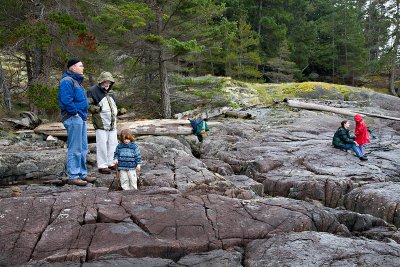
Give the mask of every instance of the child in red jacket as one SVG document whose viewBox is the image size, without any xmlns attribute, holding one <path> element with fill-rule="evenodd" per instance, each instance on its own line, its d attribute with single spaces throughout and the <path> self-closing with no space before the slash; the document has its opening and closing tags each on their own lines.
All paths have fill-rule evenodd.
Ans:
<svg viewBox="0 0 400 267">
<path fill-rule="evenodd" d="M 365 155 L 364 146 L 364 144 L 370 143 L 370 138 L 367 129 L 367 127 L 363 120 L 361 115 L 360 114 L 356 114 L 354 117 L 355 122 L 356 122 L 354 134 L 355 134 L 355 139 L 354 139 L 359 145 L 360 153 L 361 151 L 362 155 Z"/>
</svg>

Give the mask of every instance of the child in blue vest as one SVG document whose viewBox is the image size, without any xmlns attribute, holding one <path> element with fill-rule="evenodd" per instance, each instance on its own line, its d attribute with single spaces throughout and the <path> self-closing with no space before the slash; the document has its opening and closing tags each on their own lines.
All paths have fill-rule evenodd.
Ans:
<svg viewBox="0 0 400 267">
<path fill-rule="evenodd" d="M 207 133 L 209 130 L 208 126 L 206 122 L 206 119 L 203 119 L 200 115 L 198 118 L 194 119 L 189 119 L 190 123 L 192 127 L 192 133 L 195 134 L 200 142 L 203 142 L 204 139 L 207 135 Z"/>
<path fill-rule="evenodd" d="M 137 189 L 137 175 L 136 171 L 140 172 L 142 162 L 140 150 L 138 146 L 135 142 L 135 138 L 134 137 L 129 129 L 123 129 L 120 134 L 120 140 L 122 142 L 118 144 L 114 153 L 114 164 L 117 164 L 120 177 L 121 186 L 123 190 Z"/>
</svg>

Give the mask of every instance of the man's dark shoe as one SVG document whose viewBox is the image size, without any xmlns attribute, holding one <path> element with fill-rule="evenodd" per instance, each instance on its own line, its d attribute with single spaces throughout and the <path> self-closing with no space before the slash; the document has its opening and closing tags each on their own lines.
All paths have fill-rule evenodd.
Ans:
<svg viewBox="0 0 400 267">
<path fill-rule="evenodd" d="M 73 185 L 82 186 L 86 186 L 87 184 L 87 182 L 82 180 L 79 178 L 75 179 L 68 179 L 68 184 Z"/>
<path fill-rule="evenodd" d="M 67 184 L 69 179 L 67 178 L 69 177 L 62 177 L 61 180 L 61 184 L 63 185 Z"/>
<path fill-rule="evenodd" d="M 111 170 L 108 168 L 100 168 L 98 169 L 99 173 L 106 174 L 111 174 Z"/>
<path fill-rule="evenodd" d="M 368 158 L 364 156 L 363 156 L 359 158 L 361 159 L 359 160 L 364 161 L 368 161 Z"/>
<path fill-rule="evenodd" d="M 108 166 L 108 169 L 113 170 L 117 169 L 115 167 L 115 165 L 111 166 Z"/>
<path fill-rule="evenodd" d="M 94 183 L 92 182 L 96 181 L 96 178 L 91 176 L 87 176 L 81 180 L 85 181 L 89 183 Z"/>
</svg>

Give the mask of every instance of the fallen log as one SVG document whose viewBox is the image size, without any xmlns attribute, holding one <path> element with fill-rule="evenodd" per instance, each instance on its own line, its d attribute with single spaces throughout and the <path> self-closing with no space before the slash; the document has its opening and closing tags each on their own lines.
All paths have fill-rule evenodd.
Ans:
<svg viewBox="0 0 400 267">
<path fill-rule="evenodd" d="M 286 99 L 283 101 L 286 102 L 289 107 L 299 108 L 311 110 L 325 111 L 343 115 L 350 116 L 352 117 L 358 113 L 367 116 L 393 120 L 400 121 L 400 118 L 377 114 L 369 113 L 361 111 L 357 111 L 357 112 L 349 110 L 345 110 L 338 108 L 321 105 L 317 104 L 304 102 L 296 100 Z"/>
<path fill-rule="evenodd" d="M 130 129 L 134 135 L 188 135 L 192 134 L 192 128 L 190 124 L 189 120 L 160 119 L 155 120 L 146 120 L 130 122 L 121 122 L 116 125 L 119 132 L 123 129 Z M 52 123 L 42 124 L 35 128 L 34 131 L 36 133 L 50 135 L 58 137 L 67 137 L 65 126 L 60 122 Z M 88 137 L 95 137 L 95 130 L 91 122 L 87 122 L 87 131 Z M 219 122 L 206 122 L 211 127 L 220 124 Z"/>
<path fill-rule="evenodd" d="M 183 119 L 195 118 L 200 116 L 203 118 L 209 118 L 216 117 L 220 115 L 224 114 L 228 111 L 232 110 L 232 107 L 220 107 L 222 108 L 217 108 L 205 110 L 205 111 L 199 108 L 192 110 L 191 110 L 176 114 L 173 117 L 178 120 Z"/>
<path fill-rule="evenodd" d="M 245 119 L 251 119 L 252 117 L 253 116 L 249 113 L 244 111 L 237 111 L 231 110 L 233 111 L 226 111 L 225 113 L 225 117 L 231 117 Z"/>
<path fill-rule="evenodd" d="M 126 113 L 122 115 L 118 115 L 118 119 L 121 120 L 131 120 L 136 118 L 134 117 L 137 117 L 135 113 L 131 112 L 132 113 Z"/>
</svg>

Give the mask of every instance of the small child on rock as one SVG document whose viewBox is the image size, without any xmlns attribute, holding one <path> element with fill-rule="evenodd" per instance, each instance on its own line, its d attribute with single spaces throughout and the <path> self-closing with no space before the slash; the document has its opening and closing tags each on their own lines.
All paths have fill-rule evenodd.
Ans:
<svg viewBox="0 0 400 267">
<path fill-rule="evenodd" d="M 360 114 L 356 114 L 354 117 L 355 122 L 356 122 L 354 134 L 355 134 L 355 138 L 354 140 L 358 143 L 359 147 L 359 149 L 362 155 L 365 156 L 364 145 L 365 144 L 370 143 L 370 138 L 368 132 L 367 127 L 363 120 L 362 116 Z"/>
<path fill-rule="evenodd" d="M 134 137 L 129 129 L 123 129 L 120 134 L 120 143 L 118 144 L 114 153 L 114 164 L 117 164 L 120 177 L 121 186 L 123 190 L 137 189 L 137 175 L 136 171 L 140 172 L 142 162 L 140 150 L 138 146 L 135 142 L 135 138 Z"/>
</svg>

